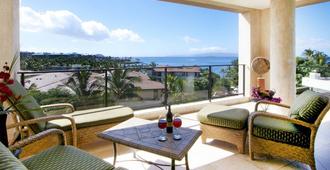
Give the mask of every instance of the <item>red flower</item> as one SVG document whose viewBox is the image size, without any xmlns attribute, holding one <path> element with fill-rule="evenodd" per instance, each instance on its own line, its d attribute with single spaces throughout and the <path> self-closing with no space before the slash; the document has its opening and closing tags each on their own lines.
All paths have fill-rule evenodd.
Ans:
<svg viewBox="0 0 330 170">
<path fill-rule="evenodd" d="M 8 88 L 5 84 L 1 83 L 0 84 L 0 92 L 10 97 L 13 96 L 13 93 L 10 88 Z"/>
<path fill-rule="evenodd" d="M 7 82 L 7 84 L 13 84 L 14 82 L 14 80 L 13 79 L 9 79 Z"/>
<path fill-rule="evenodd" d="M 3 79 L 5 76 L 5 72 L 1 71 L 0 74 L 0 79 Z"/>
<path fill-rule="evenodd" d="M 6 81 L 10 78 L 10 74 L 8 73 L 4 73 L 4 80 Z"/>
<path fill-rule="evenodd" d="M 7 100 L 7 97 L 3 95 L 0 96 L 0 101 L 3 102 Z"/>
</svg>

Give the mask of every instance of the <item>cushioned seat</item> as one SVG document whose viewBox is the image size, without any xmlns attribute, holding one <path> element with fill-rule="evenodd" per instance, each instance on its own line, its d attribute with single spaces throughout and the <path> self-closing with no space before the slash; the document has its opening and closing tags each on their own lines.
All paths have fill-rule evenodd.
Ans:
<svg viewBox="0 0 330 170">
<path fill-rule="evenodd" d="M 111 107 L 101 108 L 85 110 L 80 111 L 76 111 L 70 114 L 65 114 L 74 118 L 77 128 L 82 128 L 96 126 L 106 124 L 121 122 L 133 117 L 133 112 L 131 108 L 122 106 L 113 106 Z M 66 120 L 61 119 L 59 120 L 55 120 L 48 122 L 46 126 L 48 129 L 51 128 L 59 128 L 63 130 L 68 130 L 72 127 L 70 126 L 70 122 Z"/>
<path fill-rule="evenodd" d="M 198 115 L 197 115 L 200 122 L 205 124 L 223 127 L 235 129 L 242 129 L 246 128 L 249 114 L 249 111 L 245 109 L 229 107 L 229 106 L 218 105 L 212 104 L 210 104 L 205 107 L 199 111 Z"/>
<path fill-rule="evenodd" d="M 70 169 L 74 169 L 81 170 L 85 169 L 110 170 L 115 169 L 112 165 L 98 158 L 93 156 L 86 152 L 71 146 L 55 146 L 37 155 L 33 156 L 26 160 L 21 162 L 29 169 L 38 170 L 47 170 Z"/>
<path fill-rule="evenodd" d="M 14 156 L 0 141 L 0 170 L 27 170 L 27 168 L 15 157 Z"/>
<path fill-rule="evenodd" d="M 267 101 L 260 101 L 256 103 L 255 112 L 250 114 L 249 121 L 249 151 L 250 157 L 253 161 L 255 153 L 261 154 L 265 154 L 302 162 L 311 166 L 311 169 L 315 169 L 315 165 L 314 150 L 315 146 L 314 144 L 317 131 L 324 117 L 330 108 L 329 97 L 328 95 L 307 90 L 298 96 L 296 98 L 291 106 Z M 275 106 L 289 109 L 289 115 L 272 113 L 258 110 L 260 104 L 275 105 Z"/>
<path fill-rule="evenodd" d="M 319 93 L 311 91 L 308 90 L 303 93 L 297 97 L 297 98 L 290 109 L 290 117 L 310 123 L 314 123 L 323 109 L 325 108 L 328 103 L 329 99 L 325 96 L 324 96 Z"/>
<path fill-rule="evenodd" d="M 240 153 L 244 153 L 245 149 L 246 134 L 247 128 L 247 122 L 249 114 L 249 110 L 239 108 L 235 108 L 227 106 L 213 104 L 209 104 L 202 109 L 201 109 L 197 115 L 198 119 L 200 123 L 201 130 L 203 131 L 202 136 L 202 142 L 206 144 L 206 139 L 209 138 L 225 141 L 234 144 L 237 148 Z"/>
<path fill-rule="evenodd" d="M 33 96 L 29 95 L 26 89 L 16 80 L 15 80 L 14 84 L 8 85 L 16 97 L 12 97 L 9 101 L 8 105 L 13 105 L 15 112 L 20 118 L 18 121 L 34 121 L 37 123 L 28 125 L 30 131 L 29 134 L 35 134 L 51 128 L 56 128 L 64 130 L 67 135 L 67 140 L 69 144 L 73 144 L 75 146 L 81 146 L 92 142 L 99 139 L 96 134 L 113 126 L 134 116 L 132 108 L 121 106 L 115 106 L 103 108 L 83 110 L 84 111 L 76 111 L 72 105 L 68 103 L 62 103 L 40 106 Z M 48 140 L 44 139 L 41 144 L 32 150 L 24 150 L 24 156 L 29 156 L 44 146 L 48 146 L 50 144 Z"/>
<path fill-rule="evenodd" d="M 285 143 L 303 147 L 308 148 L 310 144 L 310 130 L 306 128 L 300 127 L 288 121 L 272 118 L 263 116 L 259 116 L 254 119 L 253 134 L 253 135 L 266 139 Z"/>
</svg>

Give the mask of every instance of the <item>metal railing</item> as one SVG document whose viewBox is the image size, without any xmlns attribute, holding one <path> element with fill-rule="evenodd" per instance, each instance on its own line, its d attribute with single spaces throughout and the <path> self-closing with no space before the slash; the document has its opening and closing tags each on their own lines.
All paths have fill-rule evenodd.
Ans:
<svg viewBox="0 0 330 170">
<path fill-rule="evenodd" d="M 71 78 L 74 73 L 87 72 L 96 73 L 99 75 L 104 75 L 102 82 L 103 94 L 103 95 L 98 96 L 103 98 L 103 106 L 106 107 L 113 104 L 118 101 L 126 102 L 130 100 L 130 96 L 125 99 L 114 99 L 112 92 L 112 82 L 111 78 L 113 77 L 112 73 L 117 70 L 132 72 L 142 72 L 149 77 L 149 81 L 158 82 L 164 85 L 164 89 L 153 90 L 147 89 L 148 93 L 160 93 L 157 99 L 152 99 L 144 100 L 143 97 L 139 96 L 135 105 L 130 107 L 134 109 L 142 109 L 159 106 L 197 101 L 206 99 L 210 101 L 217 98 L 238 95 L 245 95 L 245 65 L 195 65 L 191 66 L 175 66 L 153 67 L 134 67 L 102 69 L 89 69 L 67 70 L 28 71 L 19 71 L 21 83 L 25 88 L 27 82 L 31 82 L 29 81 L 38 75 L 43 75 L 58 73 L 72 73 Z M 176 75 L 174 69 L 181 70 L 187 69 L 191 68 L 198 68 L 196 73 L 193 75 Z M 179 91 L 180 94 L 173 94 L 175 90 L 169 88 L 177 85 L 172 86 L 170 77 L 176 81 L 178 81 L 182 91 Z M 204 84 L 203 88 L 197 89 L 195 84 L 198 80 L 203 81 L 207 80 L 207 86 Z M 155 69 L 162 69 L 163 71 L 158 72 L 159 75 L 155 76 Z M 143 101 L 153 101 L 153 104 L 143 104 Z M 155 80 L 157 76 L 162 78 Z M 238 88 L 239 84 L 241 85 L 241 89 Z M 241 80 L 241 83 L 237 82 Z"/>
</svg>

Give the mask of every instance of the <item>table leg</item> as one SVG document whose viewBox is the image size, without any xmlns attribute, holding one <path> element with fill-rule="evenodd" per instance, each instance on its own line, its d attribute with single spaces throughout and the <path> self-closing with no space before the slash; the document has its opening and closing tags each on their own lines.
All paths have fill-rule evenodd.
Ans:
<svg viewBox="0 0 330 170">
<path fill-rule="evenodd" d="M 176 160 L 172 159 L 171 164 L 171 170 L 175 170 L 175 161 Z"/>
<path fill-rule="evenodd" d="M 113 147 L 114 151 L 113 149 L 114 153 L 113 166 L 115 166 L 117 155 L 117 149 L 116 144 L 117 143 L 113 142 Z"/>
<path fill-rule="evenodd" d="M 189 170 L 188 157 L 188 152 L 185 156 L 185 158 L 186 170 Z"/>
</svg>

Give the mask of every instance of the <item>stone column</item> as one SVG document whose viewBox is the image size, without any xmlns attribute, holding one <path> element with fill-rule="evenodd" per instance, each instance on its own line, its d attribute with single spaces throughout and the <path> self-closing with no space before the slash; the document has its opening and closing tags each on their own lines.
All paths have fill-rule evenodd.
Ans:
<svg viewBox="0 0 330 170">
<path fill-rule="evenodd" d="M 271 0 L 270 15 L 270 65 L 271 63 L 270 71 L 270 88 L 276 90 L 276 96 L 283 98 L 283 103 L 290 104 L 292 103 L 295 97 L 296 90 L 295 86 L 296 78 L 296 74 L 295 67 L 296 69 L 295 52 L 295 0 Z"/>
<path fill-rule="evenodd" d="M 245 93 L 247 97 L 250 96 L 251 88 L 257 86 L 257 79 L 258 75 L 252 70 L 251 65 L 252 60 L 256 57 L 262 57 L 269 58 L 269 34 L 270 30 L 269 23 L 269 9 L 263 10 L 254 10 L 247 12 L 239 14 L 239 49 L 238 54 L 239 60 L 239 64 L 245 64 L 245 82 L 244 80 L 245 88 Z M 243 70 L 240 66 L 239 73 L 239 92 L 242 92 L 243 88 Z M 268 73 L 262 76 L 266 78 L 266 88 L 269 88 L 269 75 Z"/>
<path fill-rule="evenodd" d="M 15 55 L 19 55 L 20 50 L 19 47 L 19 0 L 0 0 L 0 63 L 1 69 L 5 62 L 12 63 L 13 59 Z M 16 72 L 18 69 L 19 71 L 19 57 L 14 68 Z"/>
</svg>

